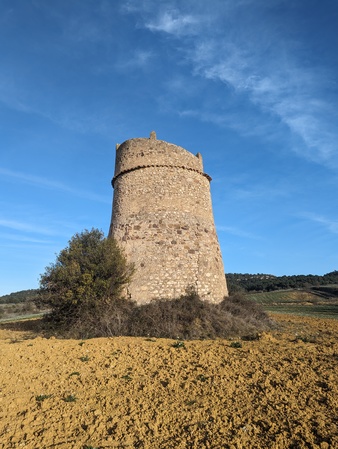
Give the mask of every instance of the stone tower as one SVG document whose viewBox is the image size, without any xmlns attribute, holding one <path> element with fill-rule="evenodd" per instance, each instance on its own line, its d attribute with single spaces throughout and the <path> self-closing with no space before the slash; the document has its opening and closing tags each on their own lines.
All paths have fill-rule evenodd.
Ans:
<svg viewBox="0 0 338 449">
<path fill-rule="evenodd" d="M 211 178 L 203 172 L 203 163 L 200 153 L 195 156 L 181 147 L 156 139 L 156 135 L 153 131 L 148 138 L 134 138 L 116 146 L 115 174 L 112 183 L 114 190 L 113 209 L 109 235 L 115 238 L 123 249 L 128 260 L 135 264 L 136 271 L 128 290 L 129 297 L 140 304 L 148 303 L 154 298 L 175 298 L 185 293 L 188 287 L 193 287 L 204 301 L 219 302 L 228 294 L 221 253 L 214 223 L 209 185 Z"/>
</svg>

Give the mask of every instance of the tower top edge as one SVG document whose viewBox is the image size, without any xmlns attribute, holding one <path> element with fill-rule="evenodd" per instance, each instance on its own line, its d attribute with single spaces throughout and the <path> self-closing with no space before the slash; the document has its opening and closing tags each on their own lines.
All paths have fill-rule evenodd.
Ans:
<svg viewBox="0 0 338 449">
<path fill-rule="evenodd" d="M 133 143 L 141 143 L 152 142 L 156 141 L 158 143 L 162 143 L 184 149 L 184 148 L 171 142 L 169 142 L 165 140 L 158 139 L 155 132 L 153 130 L 150 135 L 150 137 L 136 137 L 128 139 L 124 141 L 120 144 L 116 144 L 116 149 L 126 144 Z M 187 151 L 189 150 L 184 150 Z"/>
<path fill-rule="evenodd" d="M 135 168 L 148 167 L 180 167 L 199 172 L 205 175 L 209 178 L 204 172 L 203 167 L 203 160 L 200 153 L 195 154 L 178 145 L 162 140 L 157 139 L 156 134 L 153 130 L 148 138 L 142 137 L 132 138 L 125 141 L 121 144 L 116 146 L 115 173 L 114 180 L 123 173 L 134 171 Z"/>
<path fill-rule="evenodd" d="M 154 148 L 165 147 L 178 150 L 190 157 L 198 159 L 202 169 L 203 167 L 203 159 L 201 153 L 193 154 L 192 152 L 181 146 L 166 140 L 157 139 L 156 132 L 152 130 L 149 137 L 135 137 L 128 139 L 121 143 L 117 143 L 115 149 L 120 152 L 124 149 L 138 146 L 142 146 L 146 147 L 148 143 L 150 147 Z"/>
<path fill-rule="evenodd" d="M 181 146 L 171 142 L 169 142 L 165 140 L 158 139 L 155 131 L 151 131 L 149 137 L 137 137 L 128 139 L 121 143 L 116 143 L 116 151 L 120 149 L 121 151 L 123 147 L 130 146 L 132 146 L 136 144 L 146 144 L 147 142 L 152 143 L 156 142 L 157 145 L 164 145 L 181 150 L 182 150 L 190 155 L 195 157 L 201 161 L 203 164 L 203 161 L 201 153 L 199 152 L 195 155 L 190 151 Z"/>
</svg>

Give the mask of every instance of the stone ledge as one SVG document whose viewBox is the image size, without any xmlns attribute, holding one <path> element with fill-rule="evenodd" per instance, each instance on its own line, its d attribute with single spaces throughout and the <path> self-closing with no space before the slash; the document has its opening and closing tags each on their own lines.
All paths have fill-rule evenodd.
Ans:
<svg viewBox="0 0 338 449">
<path fill-rule="evenodd" d="M 188 167 L 175 165 L 167 164 L 148 164 L 146 165 L 141 165 L 128 169 L 122 171 L 115 175 L 111 182 L 112 186 L 114 187 L 114 186 L 116 179 L 124 174 L 132 172 L 138 170 L 146 168 L 160 168 L 164 167 L 169 168 L 176 168 L 195 172 L 207 178 L 210 183 L 212 179 L 208 174 L 207 174 L 200 171 L 199 170 Z"/>
</svg>

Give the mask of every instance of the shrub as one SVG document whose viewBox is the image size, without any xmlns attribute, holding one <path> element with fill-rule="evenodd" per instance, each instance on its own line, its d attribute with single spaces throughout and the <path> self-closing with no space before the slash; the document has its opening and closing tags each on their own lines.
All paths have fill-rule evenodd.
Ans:
<svg viewBox="0 0 338 449">
<path fill-rule="evenodd" d="M 237 341 L 232 341 L 234 342 L 231 342 L 229 346 L 233 348 L 242 348 L 242 343 Z"/>
<path fill-rule="evenodd" d="M 72 237 L 68 246 L 59 253 L 55 262 L 48 266 L 40 279 L 40 287 L 38 294 L 37 305 L 51 310 L 47 318 L 52 325 L 64 330 L 68 330 L 75 326 L 84 334 L 89 334 L 93 323 L 104 319 L 105 315 L 114 301 L 120 298 L 133 273 L 133 268 L 126 260 L 115 241 L 110 238 L 105 238 L 102 232 L 96 229 L 86 230 Z"/>
<path fill-rule="evenodd" d="M 90 316 L 85 320 L 86 326 L 75 326 L 68 332 L 67 337 L 84 338 L 84 329 L 87 337 L 114 336 L 120 335 L 178 339 L 172 346 L 177 347 L 185 347 L 182 340 L 193 339 L 226 338 L 236 336 L 245 339 L 257 338 L 259 332 L 270 329 L 272 324 L 270 319 L 260 306 L 247 299 L 238 296 L 226 298 L 221 304 L 214 304 L 201 300 L 195 292 L 190 292 L 179 298 L 171 300 L 155 300 L 148 304 L 138 305 L 126 299 L 113 299 L 106 310 L 102 311 L 99 316 Z"/>
<path fill-rule="evenodd" d="M 272 323 L 267 314 L 255 303 L 241 296 L 228 297 L 218 304 L 202 301 L 196 293 L 192 291 L 178 299 L 170 300 L 157 300 L 145 305 L 134 307 L 129 329 L 129 335 L 187 339 L 226 338 L 230 336 L 247 336 L 270 328 Z"/>
<path fill-rule="evenodd" d="M 71 394 L 63 398 L 63 401 L 66 402 L 76 402 L 77 400 L 76 396 Z"/>
<path fill-rule="evenodd" d="M 87 310 L 82 311 L 81 317 L 77 321 L 76 325 L 72 327 L 68 333 L 68 336 L 78 338 L 89 338 L 105 336 L 108 337 L 124 335 L 129 335 L 130 322 L 136 303 L 122 297 L 114 297 L 102 307 L 97 307 L 95 311 Z"/>
<path fill-rule="evenodd" d="M 36 396 L 36 398 L 35 398 L 37 402 L 41 402 L 52 397 L 52 395 L 50 394 L 47 395 L 45 394 L 41 395 Z"/>
</svg>

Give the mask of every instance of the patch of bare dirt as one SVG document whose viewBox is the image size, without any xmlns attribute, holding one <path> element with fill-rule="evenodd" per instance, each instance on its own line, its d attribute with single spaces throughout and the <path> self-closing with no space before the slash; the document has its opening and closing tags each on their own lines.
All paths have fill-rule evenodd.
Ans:
<svg viewBox="0 0 338 449">
<path fill-rule="evenodd" d="M 94 339 L 85 341 L 44 338 L 36 332 L 34 322 L 0 326 L 0 447 L 5 449 L 20 448 L 34 449 L 133 448 L 161 449 L 210 448 L 238 449 L 243 448 L 312 448 L 325 449 L 338 448 L 338 321 L 284 316 L 278 316 L 279 330 L 263 334 L 259 340 L 251 341 L 218 340 L 190 341 L 178 344 L 172 340 L 123 337 Z"/>
</svg>

